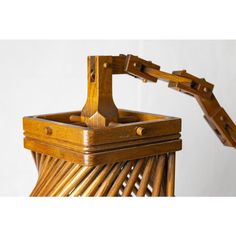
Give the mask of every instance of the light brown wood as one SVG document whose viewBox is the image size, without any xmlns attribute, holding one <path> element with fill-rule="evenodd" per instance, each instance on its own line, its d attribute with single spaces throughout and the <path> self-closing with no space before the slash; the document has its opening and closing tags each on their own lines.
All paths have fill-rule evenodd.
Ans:
<svg viewBox="0 0 236 236">
<path fill-rule="evenodd" d="M 114 181 L 113 185 L 109 191 L 108 196 L 116 196 L 118 194 L 119 190 L 121 187 L 121 186 L 124 182 L 134 163 L 134 161 L 127 161 L 125 165 L 115 182 Z"/>
<path fill-rule="evenodd" d="M 56 164 L 54 166 L 50 173 L 48 174 L 47 178 L 44 183 L 42 187 L 38 193 L 37 195 L 40 196 L 44 196 L 45 194 L 46 189 L 47 191 L 48 186 L 52 184 L 52 180 L 54 179 L 57 174 L 61 169 L 66 162 L 64 161 L 60 161 L 58 160 Z"/>
<path fill-rule="evenodd" d="M 136 191 L 133 191 L 137 197 L 138 190 L 140 189 L 140 185 L 142 180 L 140 177 L 140 175 L 137 179 L 136 184 L 134 187 L 136 188 L 134 190 Z M 143 196 L 147 195 L 145 196 L 151 196 L 152 194 L 152 192 L 149 188 L 149 184 L 147 184 L 146 190 Z M 150 175 L 149 176 L 150 178 Z"/>
<path fill-rule="evenodd" d="M 175 179 L 175 153 L 170 153 L 168 157 L 168 161 L 167 174 L 167 178 L 166 191 L 166 195 L 170 197 L 173 196 L 174 196 Z"/>
<path fill-rule="evenodd" d="M 44 159 L 42 166 L 39 172 L 39 179 L 34 190 L 32 191 L 31 196 L 96 196 L 98 197 L 103 196 L 155 196 L 159 195 L 155 188 L 156 180 L 160 189 L 160 181 L 161 171 L 164 177 L 165 171 L 158 167 L 163 160 L 166 160 L 166 155 L 162 156 L 148 157 L 139 160 L 133 161 L 119 162 L 114 164 L 100 165 L 92 167 L 88 166 L 83 166 L 58 159 L 53 157 L 45 156 L 41 154 L 40 156 Z M 163 179 L 162 184 L 162 191 L 167 188 Z M 153 173 L 155 173 L 154 180 L 151 180 Z M 165 195 L 163 192 L 161 195 Z"/>
<path fill-rule="evenodd" d="M 91 184 L 82 195 L 83 196 L 94 196 L 94 195 L 96 192 L 98 188 L 102 183 L 103 181 L 111 170 L 113 166 L 114 165 L 106 165 L 103 169 Z"/>
<path fill-rule="evenodd" d="M 58 161 L 57 159 L 49 157 L 48 160 L 48 162 L 45 162 L 45 164 L 44 171 L 41 172 L 38 183 L 37 183 L 36 187 L 31 194 L 32 195 L 37 195 L 38 191 L 39 192 L 43 185 L 45 181 L 47 176 L 53 168 L 55 163 Z"/>
<path fill-rule="evenodd" d="M 64 176 L 56 185 L 50 193 L 49 196 L 59 196 L 57 195 L 61 193 L 60 192 L 73 177 L 80 168 L 81 170 L 81 166 L 79 165 L 74 164 L 68 171 Z"/>
<path fill-rule="evenodd" d="M 86 104 L 81 111 L 42 115 L 23 118 L 23 124 L 25 137 L 24 142 L 25 147 L 31 150 L 39 173 L 38 181 L 30 196 L 140 196 L 157 196 L 164 192 L 168 192 L 165 179 L 165 175 L 171 176 L 166 173 L 161 155 L 178 151 L 182 149 L 182 142 L 180 138 L 181 120 L 177 118 L 140 112 L 117 109 L 112 97 L 112 74 L 128 73 L 152 81 L 156 81 L 156 70 L 160 71 L 160 67 L 137 57 L 120 55 L 119 57 L 105 56 L 94 56 L 88 57 L 88 92 Z M 159 72 L 160 76 L 171 80 L 180 79 L 177 75 L 171 75 Z M 181 82 L 186 82 L 186 78 L 182 78 Z"/>
<path fill-rule="evenodd" d="M 144 159 L 142 159 L 137 161 L 133 170 L 131 173 L 130 177 L 124 190 L 122 194 L 122 196 L 130 196 L 131 193 L 140 172 L 142 170 L 143 162 L 144 164 Z"/>
<path fill-rule="evenodd" d="M 109 189 L 113 182 L 117 177 L 120 172 L 121 168 L 121 166 L 124 164 L 122 163 L 119 163 L 115 164 L 115 165 L 112 170 L 107 177 L 103 182 L 96 193 L 95 196 L 105 196 L 109 190 Z"/>
<path fill-rule="evenodd" d="M 61 169 L 57 175 L 51 180 L 50 185 L 45 191 L 44 194 L 44 196 L 49 196 L 50 194 L 50 193 L 56 185 L 66 174 L 73 165 L 73 163 L 67 162 L 66 161 L 64 165 Z"/>
<path fill-rule="evenodd" d="M 86 177 L 87 174 L 91 171 L 92 167 L 88 167 L 84 166 L 83 167 L 82 166 L 78 172 L 77 170 L 77 172 L 73 177 L 73 178 L 69 180 L 61 191 L 58 191 L 57 195 L 60 196 L 68 196 L 73 189 L 82 181 L 84 177 Z"/>
<path fill-rule="evenodd" d="M 130 117 L 134 116 L 139 120 L 138 122 L 124 123 L 114 127 L 100 128 L 83 127 L 66 123 L 70 121 L 70 116 L 72 116 L 72 112 L 60 114 L 45 115 L 41 116 L 24 118 L 24 124 L 25 136 L 24 143 L 25 147 L 36 152 L 56 157 L 64 160 L 83 165 L 91 165 L 91 166 L 117 162 L 127 160 L 127 152 L 129 152 L 129 159 L 136 159 L 137 153 L 144 158 L 148 156 L 164 153 L 171 151 L 176 151 L 181 149 L 181 142 L 180 137 L 181 123 L 180 119 L 171 117 L 119 110 L 120 117 Z M 45 126 L 52 128 L 52 135 L 45 134 L 44 130 Z M 137 134 L 137 130 L 140 126 L 143 130 L 142 135 Z M 80 114 L 78 111 L 73 114 Z"/>
<path fill-rule="evenodd" d="M 103 166 L 99 165 L 101 166 L 96 166 L 86 178 L 82 181 L 80 185 L 77 186 L 71 194 L 72 197 L 77 196 L 79 196 L 84 193 L 84 192 L 94 180 L 101 170 Z"/>
<path fill-rule="evenodd" d="M 118 110 L 113 101 L 112 94 L 112 56 L 89 56 L 88 59 L 88 92 L 87 101 L 81 113 L 81 118 L 82 122 L 85 122 L 88 126 L 97 127 L 101 127 L 108 126 L 110 122 L 118 122 Z"/>
<path fill-rule="evenodd" d="M 152 168 L 154 163 L 154 158 L 156 157 L 152 157 L 148 159 L 145 167 L 144 170 L 142 178 L 139 189 L 138 188 L 137 196 L 144 196 L 147 190 L 147 186 L 148 184 L 149 178 L 151 171 Z"/>
<path fill-rule="evenodd" d="M 153 187 L 152 196 L 159 196 L 160 194 L 162 179 L 163 175 L 164 167 L 166 160 L 166 156 L 164 155 L 160 155 L 157 161 L 157 163 L 155 171 L 155 178 L 153 182 Z"/>
</svg>

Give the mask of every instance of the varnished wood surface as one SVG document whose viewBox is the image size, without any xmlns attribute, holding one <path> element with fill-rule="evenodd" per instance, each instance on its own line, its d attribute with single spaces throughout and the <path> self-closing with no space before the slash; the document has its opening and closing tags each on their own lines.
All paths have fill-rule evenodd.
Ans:
<svg viewBox="0 0 236 236">
<path fill-rule="evenodd" d="M 166 161 L 166 156 L 164 155 L 160 155 L 157 161 L 155 172 L 155 176 L 153 182 L 153 187 L 152 196 L 158 196 L 160 195 L 162 179 L 164 170 L 164 168 Z"/>
<path fill-rule="evenodd" d="M 180 139 L 181 119 L 172 117 L 125 110 L 118 110 L 113 100 L 112 93 L 112 74 L 120 74 L 127 73 L 143 79 L 156 82 L 159 77 L 174 82 L 178 80 L 185 83 L 187 79 L 177 75 L 172 75 L 160 71 L 160 66 L 131 55 L 126 56 L 120 55 L 119 57 L 105 56 L 88 56 L 88 90 L 86 103 L 81 111 L 42 115 L 23 118 L 24 138 L 24 146 L 32 151 L 32 155 L 39 173 L 39 177 L 36 185 L 32 192 L 31 196 L 118 196 L 174 196 L 174 167 L 175 163 L 172 157 L 174 153 L 182 148 L 182 140 Z"/>
<path fill-rule="evenodd" d="M 166 191 L 166 195 L 169 196 L 174 196 L 175 180 L 175 153 L 171 152 L 172 153 L 169 153 L 167 164 L 167 176 Z"/>
<path fill-rule="evenodd" d="M 160 70 L 160 66 L 132 55 L 121 55 L 116 57 L 110 56 L 88 56 L 88 94 L 86 103 L 81 111 L 27 117 L 23 118 L 24 136 L 24 146 L 31 150 L 34 161 L 39 173 L 38 180 L 30 196 L 97 196 L 174 196 L 175 184 L 175 152 L 182 149 L 182 142 L 180 138 L 181 120 L 177 118 L 125 110 L 118 110 L 113 100 L 112 93 L 112 74 L 128 74 L 141 79 L 145 82 L 150 81 L 155 82 L 159 79 L 169 82 L 169 87 L 185 93 L 195 97 L 203 110 L 206 119 L 222 142 L 228 146 L 236 147 L 236 126 L 218 102 L 213 93 L 213 84 L 208 83 L 205 79 L 201 79 L 188 73 L 184 70 L 176 71 L 171 74 Z"/>
<path fill-rule="evenodd" d="M 76 197 L 80 196 L 85 197 L 94 196 L 96 197 L 109 196 L 165 196 L 165 192 L 169 196 L 173 196 L 171 184 L 166 185 L 162 180 L 165 173 L 169 177 L 167 183 L 173 183 L 173 172 L 169 173 L 173 168 L 174 162 L 172 161 L 168 166 L 168 173 L 161 169 L 163 161 L 168 162 L 174 153 L 157 156 L 148 157 L 131 161 L 118 162 L 113 164 L 100 165 L 92 167 L 77 164 L 62 160 L 39 153 L 33 153 L 33 158 L 37 156 L 39 160 L 36 165 L 39 171 L 39 176 L 35 187 L 30 196 L 39 197 L 47 196 L 56 197 Z M 154 181 L 151 181 L 151 174 L 154 173 Z M 163 193 L 160 190 L 160 185 L 162 185 Z M 157 184 L 159 189 L 157 192 L 156 188 Z"/>
<path fill-rule="evenodd" d="M 136 159 L 137 154 L 142 158 L 172 151 L 174 152 L 180 150 L 182 146 L 180 137 L 181 125 L 181 120 L 177 118 L 123 110 L 119 110 L 120 117 L 135 117 L 140 121 L 127 123 L 127 118 L 119 126 L 99 128 L 93 127 L 86 127 L 78 125 L 70 121 L 70 117 L 74 115 L 79 116 L 81 112 L 71 112 L 59 114 L 43 115 L 36 117 L 25 117 L 23 124 L 25 132 L 24 146 L 32 151 L 56 157 L 60 159 L 83 165 L 88 165 L 93 166 L 102 164 L 118 162 L 127 160 L 127 153 L 130 160 Z M 37 156 L 34 161 L 38 161 Z"/>
<path fill-rule="evenodd" d="M 118 122 L 118 110 L 114 103 L 112 96 L 112 56 L 88 56 L 88 91 L 87 100 L 85 105 L 82 110 L 81 114 L 81 118 L 83 122 L 85 122 L 88 126 L 95 127 L 101 127 L 108 126 L 110 122 Z"/>
</svg>

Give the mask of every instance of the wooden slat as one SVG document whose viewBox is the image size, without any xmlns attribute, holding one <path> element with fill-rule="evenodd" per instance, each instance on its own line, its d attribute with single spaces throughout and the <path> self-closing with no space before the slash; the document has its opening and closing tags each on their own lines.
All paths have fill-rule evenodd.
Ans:
<svg viewBox="0 0 236 236">
<path fill-rule="evenodd" d="M 125 180 L 132 167 L 134 163 L 134 161 L 128 161 L 121 172 L 116 180 L 113 184 L 111 188 L 108 193 L 108 196 L 116 196 L 118 193 L 121 186 Z"/>
<path fill-rule="evenodd" d="M 36 153 L 33 151 L 31 151 L 31 154 L 35 164 L 35 165 L 37 169 L 36 158 Z"/>
<path fill-rule="evenodd" d="M 127 185 L 126 185 L 124 190 L 122 194 L 122 196 L 130 196 L 131 193 L 139 174 L 140 174 L 140 172 L 142 168 L 143 162 L 144 164 L 144 159 L 141 159 L 137 161 L 135 166 L 132 172 L 128 182 L 127 181 Z"/>
<path fill-rule="evenodd" d="M 171 153 L 170 153 L 168 158 L 167 175 L 167 181 L 166 192 L 167 196 L 174 196 L 175 179 L 175 153 L 173 152 Z"/>
<path fill-rule="evenodd" d="M 95 195 L 96 196 L 104 196 L 107 192 L 112 184 L 114 180 L 120 172 L 121 170 L 121 165 L 122 167 L 123 163 L 117 163 L 104 181 L 103 182 L 101 186 L 99 188 Z"/>
<path fill-rule="evenodd" d="M 80 196 L 88 187 L 98 175 L 101 170 L 103 166 L 96 166 L 86 178 L 72 191 L 74 192 L 71 192 L 70 196 L 72 197 L 76 196 Z"/>
<path fill-rule="evenodd" d="M 36 165 L 36 166 L 39 171 L 39 163 L 41 154 L 37 152 L 36 153 L 35 157 Z"/>
<path fill-rule="evenodd" d="M 153 183 L 153 187 L 152 196 L 159 196 L 160 194 L 162 180 L 164 168 L 165 163 L 166 159 L 166 156 L 164 155 L 160 155 L 158 159 L 157 164 L 155 171 L 155 175 Z"/>
<path fill-rule="evenodd" d="M 94 167 L 90 167 L 84 166 L 83 167 L 79 169 L 77 173 L 75 174 L 71 180 L 67 182 L 67 183 L 63 188 L 62 190 L 57 193 L 57 197 L 58 196 L 60 197 L 69 195 L 69 194 L 73 189 L 74 188 L 80 183 L 93 168 Z"/>
<path fill-rule="evenodd" d="M 51 186 L 52 181 L 60 170 L 61 170 L 63 166 L 66 162 L 61 160 L 58 160 L 56 164 L 54 166 L 52 170 L 49 174 L 46 181 L 44 183 L 41 189 L 38 193 L 37 196 L 45 196 L 45 191 L 47 191 L 47 188 Z"/>
<path fill-rule="evenodd" d="M 71 168 L 66 174 L 61 181 L 59 181 L 55 187 L 54 186 L 53 191 L 50 192 L 49 196 L 57 196 L 58 192 L 60 192 L 61 188 L 62 190 L 63 188 L 73 177 L 78 171 L 81 167 L 80 165 L 74 164 Z"/>
<path fill-rule="evenodd" d="M 41 171 L 39 172 L 39 176 L 37 184 L 31 194 L 31 196 L 37 195 L 37 193 L 40 189 L 42 185 L 48 174 L 53 167 L 53 164 L 58 160 L 49 156 L 45 157 L 47 158 L 44 162 L 44 166 L 43 166 Z"/>
<path fill-rule="evenodd" d="M 135 192 L 135 196 L 136 195 L 140 186 L 142 179 L 139 177 L 138 176 L 136 183 L 136 185 L 139 187 L 135 188 L 138 190 Z M 146 190 L 145 195 L 150 196 L 152 195 L 152 193 L 150 189 L 148 188 L 148 184 Z"/>
<path fill-rule="evenodd" d="M 113 166 L 114 165 L 109 164 L 108 165 L 107 164 L 95 179 L 88 187 L 84 193 L 83 192 L 82 196 L 92 196 L 94 195 L 98 188 L 106 177 L 107 175 L 111 170 Z"/>
<path fill-rule="evenodd" d="M 50 173 L 51 173 L 54 167 L 54 166 L 58 161 L 58 159 L 54 158 L 49 162 L 47 169 L 46 167 L 46 170 L 43 175 L 40 176 L 40 180 L 38 181 L 41 181 L 37 184 L 37 188 L 35 192 L 33 193 L 36 195 L 38 195 L 39 191 L 40 192 L 48 178 L 50 177 Z"/>
<path fill-rule="evenodd" d="M 41 169 L 45 160 L 46 155 L 42 154 L 40 155 L 39 166 L 39 171 L 41 171 Z"/>
<path fill-rule="evenodd" d="M 66 161 L 64 165 L 58 173 L 53 179 L 50 184 L 50 185 L 47 189 L 44 194 L 46 196 L 48 196 L 55 186 L 65 175 L 73 165 L 73 163 L 67 162 Z"/>
<path fill-rule="evenodd" d="M 144 196 L 147 190 L 147 187 L 151 170 L 153 166 L 155 157 L 152 157 L 148 159 L 147 162 L 146 166 L 144 170 L 142 178 L 139 189 L 138 188 L 137 196 Z"/>
</svg>

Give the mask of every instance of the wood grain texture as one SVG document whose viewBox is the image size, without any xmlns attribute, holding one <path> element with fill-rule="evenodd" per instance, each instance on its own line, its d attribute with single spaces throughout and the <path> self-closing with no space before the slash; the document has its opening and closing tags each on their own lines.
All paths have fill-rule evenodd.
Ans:
<svg viewBox="0 0 236 236">
<path fill-rule="evenodd" d="M 62 160 L 41 154 L 38 155 L 42 164 L 41 168 L 39 170 L 39 176 L 35 187 L 30 196 L 41 197 L 45 196 L 64 197 L 76 197 L 80 196 L 87 197 L 94 196 L 98 197 L 107 196 L 162 196 L 166 194 L 161 194 L 161 186 L 165 190 L 168 196 L 172 196 L 174 176 L 173 167 L 174 163 L 172 158 L 174 154 L 172 152 L 171 154 L 149 157 L 141 159 L 122 162 L 118 162 L 113 164 L 100 165 L 92 167 L 90 166 L 84 166 Z M 164 182 L 164 180 L 165 170 L 164 165 L 165 161 L 170 162 L 166 171 L 168 181 Z M 154 174 L 154 179 L 150 182 L 153 172 Z M 165 185 L 168 182 L 168 186 Z"/>
<path fill-rule="evenodd" d="M 167 178 L 166 191 L 166 195 L 170 197 L 173 196 L 174 196 L 175 179 L 175 153 L 170 153 L 168 157 L 167 172 Z"/>
<path fill-rule="evenodd" d="M 153 181 L 153 187 L 152 196 L 159 196 L 160 194 L 162 179 L 163 175 L 164 167 L 166 160 L 166 156 L 164 155 L 160 155 L 157 161 L 157 163 L 155 171 L 155 177 Z"/>
<path fill-rule="evenodd" d="M 117 109 L 113 100 L 112 91 L 112 74 L 122 74 L 126 73 L 142 79 L 156 82 L 158 78 L 173 82 L 189 83 L 189 79 L 179 75 L 162 72 L 159 66 L 132 55 L 121 55 L 116 57 L 110 56 L 88 56 L 88 90 L 86 103 L 81 111 L 68 112 L 27 117 L 23 117 L 24 139 L 24 146 L 32 151 L 32 155 L 39 174 L 37 183 L 30 196 L 58 196 L 62 197 L 69 196 L 97 196 L 160 196 L 173 195 L 174 169 L 175 164 L 171 158 L 172 154 L 182 149 L 182 140 L 180 139 L 181 119 L 167 116 L 127 110 Z"/>
<path fill-rule="evenodd" d="M 146 166 L 145 166 L 142 178 L 139 189 L 138 188 L 137 196 L 144 196 L 147 191 L 147 187 L 149 179 L 154 162 L 154 157 L 150 157 L 147 161 Z"/>
</svg>

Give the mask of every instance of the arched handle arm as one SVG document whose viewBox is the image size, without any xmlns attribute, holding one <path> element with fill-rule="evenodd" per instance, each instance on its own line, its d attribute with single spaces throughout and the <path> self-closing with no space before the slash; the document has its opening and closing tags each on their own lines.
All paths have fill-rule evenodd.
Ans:
<svg viewBox="0 0 236 236">
<path fill-rule="evenodd" d="M 120 60 L 119 66 L 115 65 L 117 63 L 114 63 L 114 74 L 125 73 L 141 79 L 145 82 L 149 81 L 153 82 L 157 82 L 158 79 L 163 80 L 169 83 L 169 87 L 176 90 L 192 96 L 196 99 L 202 109 L 204 113 L 204 117 L 210 126 L 214 131 L 224 145 L 232 147 L 236 147 L 236 127 L 234 123 L 229 116 L 225 111 L 220 105 L 213 93 L 213 89 L 214 85 L 208 82 L 204 79 L 201 79 L 188 73 L 184 70 L 180 71 L 174 71 L 172 74 L 161 71 L 159 65 L 154 64 L 150 61 L 146 61 L 136 56 L 130 55 L 125 56 L 121 55 L 118 59 L 114 59 L 114 62 Z"/>
</svg>

